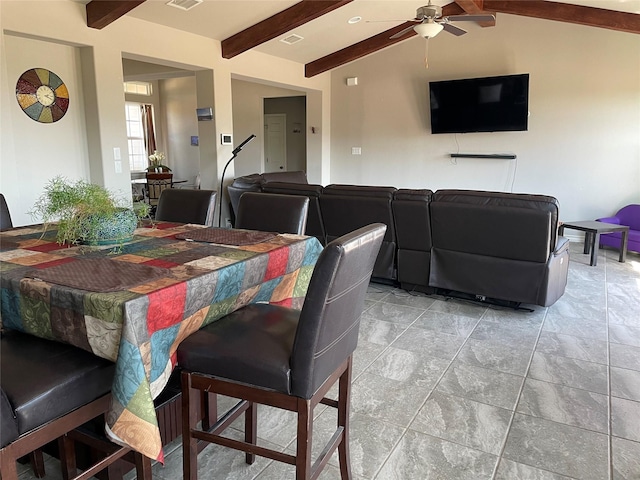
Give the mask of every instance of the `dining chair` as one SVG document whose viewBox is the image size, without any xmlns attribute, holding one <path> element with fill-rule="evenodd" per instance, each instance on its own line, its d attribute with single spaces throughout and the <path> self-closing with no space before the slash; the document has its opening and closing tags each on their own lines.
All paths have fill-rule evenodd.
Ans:
<svg viewBox="0 0 640 480">
<path fill-rule="evenodd" d="M 301 234 L 305 233 L 309 203 L 308 197 L 302 196 L 263 193 L 259 192 L 245 192 L 240 197 L 235 227 L 241 229 L 258 230 L 271 232 Z"/>
<path fill-rule="evenodd" d="M 155 215 L 155 220 L 160 221 L 200 224 L 209 226 L 213 226 L 216 191 L 210 190 L 174 189 L 165 189 L 161 193 L 159 198 Z"/>
<path fill-rule="evenodd" d="M 0 193 L 0 231 L 7 230 L 13 228 L 11 216 L 4 195 Z"/>
<path fill-rule="evenodd" d="M 172 188 L 173 173 L 169 173 L 165 172 L 161 173 L 155 172 L 146 172 L 146 194 L 148 203 L 152 206 L 154 211 L 156 206 L 157 206 L 160 195 L 165 189 Z"/>
<path fill-rule="evenodd" d="M 315 266 L 302 310 L 262 303 L 250 304 L 210 324 L 189 336 L 178 347 L 177 358 L 182 370 L 182 397 L 183 479 L 197 480 L 197 458 L 198 440 L 217 444 L 245 452 L 245 461 L 251 465 L 258 455 L 295 466 L 297 480 L 317 477 L 337 448 L 342 480 L 351 478 L 349 455 L 349 420 L 352 356 L 357 344 L 360 319 L 368 284 L 386 228 L 384 224 L 372 224 L 334 240 L 324 248 Z M 257 445 L 257 403 L 297 413 L 297 439 L 295 456 Z M 311 455 L 314 409 L 320 403 L 337 408 L 337 429 L 312 467 Z M 241 400 L 207 429 L 197 429 L 202 392 L 224 395 Z M 244 442 L 221 436 L 222 432 L 243 413 L 245 417 Z M 338 400 L 327 398 L 327 392 L 338 382 Z"/>
<path fill-rule="evenodd" d="M 151 480 L 151 460 L 138 453 L 134 453 L 128 448 L 113 444 L 107 455 L 77 475 L 75 449 L 72 431 L 108 411 L 111 399 L 110 389 L 115 369 L 115 364 L 76 347 L 40 338 L 16 331 L 2 331 L 0 342 L 0 475 L 3 480 L 16 480 L 18 476 L 16 462 L 21 457 L 57 439 L 63 478 L 77 480 L 89 478 L 121 458 L 126 457 L 136 464 L 137 479 Z"/>
</svg>

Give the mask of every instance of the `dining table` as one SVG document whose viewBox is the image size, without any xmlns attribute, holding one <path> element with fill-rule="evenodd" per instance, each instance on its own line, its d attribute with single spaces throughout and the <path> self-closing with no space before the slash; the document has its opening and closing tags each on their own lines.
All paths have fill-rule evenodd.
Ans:
<svg viewBox="0 0 640 480">
<path fill-rule="evenodd" d="M 3 329 L 16 329 L 36 336 L 74 345 L 115 362 L 111 405 L 105 421 L 106 435 L 114 442 L 128 446 L 152 459 L 164 462 L 162 443 L 153 401 L 162 392 L 176 364 L 176 350 L 182 340 L 204 326 L 250 303 L 264 302 L 298 309 L 302 307 L 314 266 L 322 250 L 322 244 L 314 237 L 163 222 L 155 222 L 136 229 L 133 239 L 121 245 L 93 247 L 57 244 L 55 224 L 45 228 L 41 225 L 14 228 L 0 233 L 0 323 Z"/>
</svg>

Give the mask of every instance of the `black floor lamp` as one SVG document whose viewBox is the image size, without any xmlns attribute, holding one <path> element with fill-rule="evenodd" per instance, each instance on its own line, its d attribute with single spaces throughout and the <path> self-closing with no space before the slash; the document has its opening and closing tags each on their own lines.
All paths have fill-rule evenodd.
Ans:
<svg viewBox="0 0 640 480">
<path fill-rule="evenodd" d="M 221 213 L 222 209 L 223 187 L 224 177 L 228 166 L 236 157 L 246 144 L 253 140 L 256 136 L 255 134 L 251 134 L 248 138 L 244 140 L 241 144 L 232 151 L 233 156 L 229 159 L 224 167 L 220 183 L 220 188 L 218 193 L 219 201 L 218 227 L 221 227 Z"/>
</svg>

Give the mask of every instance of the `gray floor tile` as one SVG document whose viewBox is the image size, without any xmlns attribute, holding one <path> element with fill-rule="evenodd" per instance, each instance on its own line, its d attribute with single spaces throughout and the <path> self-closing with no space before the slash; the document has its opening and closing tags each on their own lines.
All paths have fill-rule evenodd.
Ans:
<svg viewBox="0 0 640 480">
<path fill-rule="evenodd" d="M 506 459 L 501 460 L 494 479 L 497 480 L 571 480 L 571 478 L 533 467 Z"/>
<path fill-rule="evenodd" d="M 423 354 L 430 357 L 437 357 L 450 360 L 454 357 L 466 339 L 463 337 L 436 332 L 414 327 L 408 327 L 397 339 L 393 344 L 393 347 Z"/>
<path fill-rule="evenodd" d="M 640 347 L 640 327 L 634 327 L 625 325 L 613 324 L 609 324 L 609 330 L 610 342 L 633 346 Z"/>
<path fill-rule="evenodd" d="M 512 412 L 508 410 L 455 396 L 434 392 L 429 398 L 412 423 L 408 428 L 427 434 L 495 455 L 499 455 L 505 439 Z"/>
<path fill-rule="evenodd" d="M 543 322 L 548 308 L 537 306 L 526 306 L 533 308 L 532 312 L 524 310 L 516 310 L 509 308 L 501 308 L 495 307 L 487 308 L 482 318 L 483 321 L 495 322 L 503 325 L 535 328 L 540 326 Z"/>
<path fill-rule="evenodd" d="M 428 396 L 431 388 L 422 388 L 408 382 L 399 382 L 365 372 L 354 382 L 352 390 L 351 412 L 360 414 L 403 427 L 407 427 Z"/>
<path fill-rule="evenodd" d="M 569 289 L 554 305 L 550 306 L 547 318 L 550 316 L 559 316 L 573 318 L 578 318 L 605 321 L 606 317 L 606 308 L 604 304 L 605 292 L 595 297 L 589 292 L 584 292 L 583 288 L 576 291 Z"/>
<path fill-rule="evenodd" d="M 470 318 L 479 319 L 484 315 L 486 308 L 475 304 L 455 299 L 448 300 L 438 299 L 429 308 L 430 311 L 453 314 L 465 316 Z"/>
<path fill-rule="evenodd" d="M 371 317 L 376 319 L 408 326 L 412 323 L 423 313 L 424 309 L 403 305 L 399 305 L 382 301 L 375 304 L 367 310 L 366 315 L 367 317 Z"/>
<path fill-rule="evenodd" d="M 383 302 L 423 309 L 427 309 L 436 301 L 435 297 L 426 295 L 419 292 L 412 292 L 412 293 L 399 289 L 395 289 L 383 299 Z"/>
<path fill-rule="evenodd" d="M 617 397 L 623 398 L 640 402 L 640 372 L 616 367 L 611 367 L 610 371 L 611 379 L 611 395 Z"/>
<path fill-rule="evenodd" d="M 612 450 L 613 480 L 636 480 L 640 478 L 640 443 L 614 437 L 612 439 Z"/>
<path fill-rule="evenodd" d="M 477 366 L 521 376 L 525 376 L 533 351 L 533 347 L 526 348 L 516 345 L 506 344 L 501 342 L 489 340 L 478 340 L 471 338 L 467 340 L 457 356 L 457 361 L 465 364 Z"/>
<path fill-rule="evenodd" d="M 640 347 L 626 345 L 614 343 L 611 343 L 609 347 L 610 349 L 610 362 L 612 366 L 630 369 L 640 371 Z"/>
<path fill-rule="evenodd" d="M 608 433 L 608 396 L 588 391 L 540 381 L 528 378 L 523 389 L 517 409 L 521 413 L 604 433 Z"/>
<path fill-rule="evenodd" d="M 608 383 L 607 366 L 596 363 L 553 355 L 544 354 L 536 352 L 533 357 L 528 377 L 535 379 L 590 391 L 603 394 L 608 394 Z"/>
<path fill-rule="evenodd" d="M 619 398 L 611 397 L 611 413 L 612 435 L 634 441 L 640 442 L 640 402 L 636 402 Z"/>
<path fill-rule="evenodd" d="M 605 341 L 546 331 L 542 331 L 536 347 L 537 352 L 582 360 L 607 365 L 607 342 Z"/>
<path fill-rule="evenodd" d="M 524 327 L 500 324 L 482 320 L 476 327 L 470 336 L 470 338 L 478 340 L 491 340 L 525 348 L 534 346 L 539 332 L 539 327 Z"/>
<path fill-rule="evenodd" d="M 400 325 L 395 323 L 379 320 L 373 317 L 369 317 L 365 313 L 360 320 L 359 340 L 368 342 L 380 345 L 387 346 L 391 343 L 406 330 L 406 326 Z"/>
<path fill-rule="evenodd" d="M 450 361 L 435 357 L 430 357 L 422 353 L 399 349 L 392 346 L 386 349 L 367 370 L 367 372 L 400 382 L 405 382 L 428 389 L 433 388 L 448 366 Z"/>
<path fill-rule="evenodd" d="M 503 457 L 510 460 L 581 480 L 608 480 L 608 439 L 607 435 L 587 430 L 517 413 L 509 433 Z"/>
<path fill-rule="evenodd" d="M 417 319 L 413 326 L 443 333 L 465 337 L 471 333 L 478 322 L 478 320 L 455 314 L 448 314 L 431 311 L 426 311 Z"/>
<path fill-rule="evenodd" d="M 382 480 L 407 480 L 411 479 L 430 480 L 490 480 L 497 458 L 495 456 L 450 442 L 409 430 L 403 437 L 382 468 L 376 478 Z"/>
<path fill-rule="evenodd" d="M 550 311 L 545 320 L 542 330 L 546 332 L 550 332 L 575 336 L 603 341 L 607 341 L 607 332 L 605 318 L 599 319 L 593 319 L 589 318 L 568 316 L 557 314 L 551 311 L 551 306 Z"/>
<path fill-rule="evenodd" d="M 478 367 L 458 363 L 454 363 L 444 376 L 436 388 L 436 391 L 469 399 L 507 409 L 513 410 L 524 378 L 518 376 Z"/>
</svg>

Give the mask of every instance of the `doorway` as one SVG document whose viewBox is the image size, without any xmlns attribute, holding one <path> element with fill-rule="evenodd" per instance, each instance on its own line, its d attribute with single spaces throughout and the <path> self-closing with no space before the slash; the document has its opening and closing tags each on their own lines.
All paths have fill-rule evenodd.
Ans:
<svg viewBox="0 0 640 480">
<path fill-rule="evenodd" d="M 265 167 L 264 171 L 268 173 L 272 172 L 287 171 L 286 128 L 286 114 L 264 114 L 264 139 L 265 161 Z"/>
<path fill-rule="evenodd" d="M 263 98 L 263 124 L 268 126 L 264 133 L 263 172 L 286 171 L 307 171 L 307 147 L 306 96 L 287 96 L 285 97 Z M 281 125 L 268 125 L 267 122 L 276 122 L 279 115 Z M 278 153 L 281 144 L 283 149 L 283 154 Z"/>
</svg>

